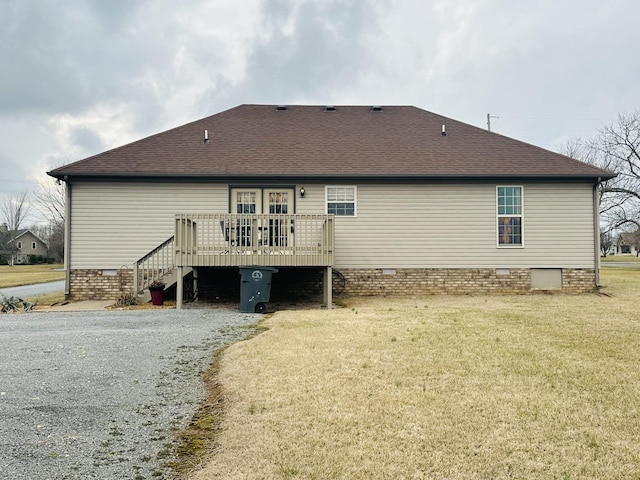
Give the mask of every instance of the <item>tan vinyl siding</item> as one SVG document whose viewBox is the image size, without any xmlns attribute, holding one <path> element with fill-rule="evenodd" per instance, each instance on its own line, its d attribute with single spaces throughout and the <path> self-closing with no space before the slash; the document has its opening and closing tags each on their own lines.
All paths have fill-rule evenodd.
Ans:
<svg viewBox="0 0 640 480">
<path fill-rule="evenodd" d="M 493 267 L 516 268 L 545 267 L 594 268 L 594 246 L 592 200 L 592 186 L 587 184 L 524 184 L 523 222 L 524 226 L 524 248 L 497 248 L 496 227 L 496 184 L 483 184 L 373 185 L 358 185 L 357 218 L 336 217 L 336 268 L 470 268 Z M 308 187 L 306 198 L 300 201 L 299 213 L 308 200 L 315 208 L 324 208 L 323 187 Z"/>
<path fill-rule="evenodd" d="M 174 234 L 175 212 L 200 213 L 227 212 L 228 190 L 226 185 L 218 184 L 125 183 L 81 183 L 73 185 L 71 236 L 72 242 L 70 265 L 72 269 L 116 269 L 126 266 L 130 268 L 134 262 Z"/>
<path fill-rule="evenodd" d="M 592 184 L 544 184 L 499 183 L 499 185 L 522 185 L 524 197 L 523 214 L 524 248 L 498 248 L 496 226 L 496 183 L 470 184 L 379 185 L 347 183 L 357 186 L 357 217 L 335 217 L 335 268 L 594 268 L 594 248 Z M 228 185 L 222 184 L 121 183 L 82 183 L 73 185 L 71 269 L 112 269 L 127 266 L 173 235 L 175 213 L 228 213 Z M 325 213 L 325 184 L 299 183 L 296 187 L 296 214 Z M 299 196 L 300 186 L 305 186 L 305 198 Z"/>
</svg>

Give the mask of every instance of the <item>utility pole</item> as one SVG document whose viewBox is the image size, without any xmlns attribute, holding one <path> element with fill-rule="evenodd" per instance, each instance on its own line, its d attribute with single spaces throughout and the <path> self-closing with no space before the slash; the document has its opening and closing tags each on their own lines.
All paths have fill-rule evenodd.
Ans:
<svg viewBox="0 0 640 480">
<path fill-rule="evenodd" d="M 491 118 L 497 119 L 500 117 L 496 116 L 491 116 L 490 113 L 487 113 L 487 128 L 490 133 L 491 131 Z"/>
</svg>

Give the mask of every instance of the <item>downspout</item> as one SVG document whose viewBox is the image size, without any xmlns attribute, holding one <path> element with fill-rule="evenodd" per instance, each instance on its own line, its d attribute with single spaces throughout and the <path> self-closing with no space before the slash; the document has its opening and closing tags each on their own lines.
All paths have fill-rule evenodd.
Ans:
<svg viewBox="0 0 640 480">
<path fill-rule="evenodd" d="M 594 255 L 595 279 L 596 287 L 601 288 L 600 279 L 600 228 L 599 223 L 600 219 L 599 212 L 599 194 L 598 189 L 602 179 L 599 177 L 593 188 L 593 211 L 594 233 L 594 244 L 595 248 Z"/>
<path fill-rule="evenodd" d="M 65 280 L 65 297 L 67 300 L 70 296 L 70 278 L 71 234 L 71 197 L 72 199 L 71 190 L 71 184 L 69 181 L 67 176 L 64 177 L 65 187 L 65 218 L 64 241 L 64 258 Z"/>
</svg>

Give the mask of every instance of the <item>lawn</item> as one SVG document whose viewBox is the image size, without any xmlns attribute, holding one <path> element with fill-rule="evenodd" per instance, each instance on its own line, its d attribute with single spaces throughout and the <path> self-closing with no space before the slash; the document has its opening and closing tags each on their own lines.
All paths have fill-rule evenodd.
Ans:
<svg viewBox="0 0 640 480">
<path fill-rule="evenodd" d="M 367 479 L 414 478 L 466 479 L 513 478 L 541 479 L 640 478 L 640 368 L 640 317 L 635 299 L 640 288 L 640 270 L 603 269 L 604 295 L 438 296 L 407 298 L 367 298 L 348 301 L 344 307 L 335 310 L 283 311 L 268 317 L 262 325 L 268 329 L 250 340 L 231 345 L 220 358 L 215 386 L 222 391 L 224 410 L 212 455 L 202 468 L 188 477 L 196 479 L 232 478 Z"/>
<path fill-rule="evenodd" d="M 55 281 L 60 280 L 64 280 L 65 276 L 62 265 L 58 264 L 48 264 L 46 265 L 22 265 L 8 266 L 6 265 L 0 266 L 0 288 L 3 288 Z"/>
<path fill-rule="evenodd" d="M 601 262 L 606 265 L 608 263 L 626 262 L 639 263 L 640 261 L 640 257 L 633 255 L 612 255 L 605 257 L 601 257 Z"/>
</svg>

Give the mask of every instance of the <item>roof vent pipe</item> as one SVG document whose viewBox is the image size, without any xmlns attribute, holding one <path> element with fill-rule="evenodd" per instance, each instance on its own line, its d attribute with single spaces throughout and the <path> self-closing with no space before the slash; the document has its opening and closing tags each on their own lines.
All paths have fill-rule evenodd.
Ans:
<svg viewBox="0 0 640 480">
<path fill-rule="evenodd" d="M 444 124 L 442 124 L 442 127 L 441 134 L 443 137 L 447 135 L 446 130 L 446 125 Z"/>
<path fill-rule="evenodd" d="M 209 143 L 208 129 L 207 131 L 205 128 L 204 133 L 203 143 L 208 144 L 206 143 Z"/>
<path fill-rule="evenodd" d="M 331 105 L 327 105 L 324 110 L 326 112 L 334 112 L 336 111 L 336 107 Z"/>
</svg>

